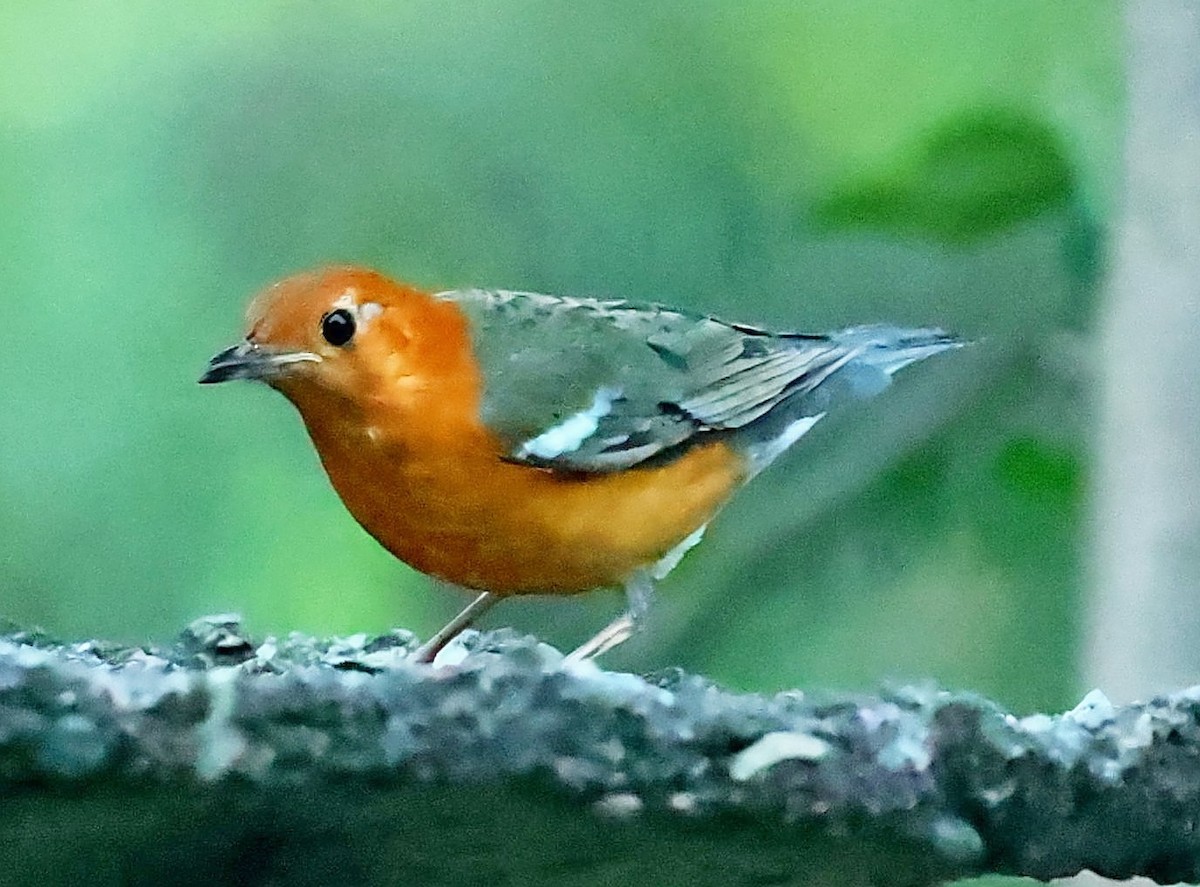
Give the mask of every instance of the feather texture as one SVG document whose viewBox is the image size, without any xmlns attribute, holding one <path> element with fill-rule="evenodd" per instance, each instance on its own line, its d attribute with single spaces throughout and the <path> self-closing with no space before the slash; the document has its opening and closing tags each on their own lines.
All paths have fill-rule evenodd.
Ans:
<svg viewBox="0 0 1200 887">
<path fill-rule="evenodd" d="M 624 469 L 720 435 L 749 453 L 780 453 L 792 440 L 777 447 L 771 441 L 797 437 L 846 394 L 865 396 L 885 388 L 891 374 L 906 365 L 962 343 L 939 330 L 860 326 L 824 335 L 776 333 L 653 305 L 503 291 L 471 290 L 442 293 L 437 298 L 454 301 L 470 319 L 473 345 L 484 376 L 482 419 L 503 441 L 513 460 L 569 471 L 602 472 Z M 819 394 L 827 382 L 852 368 L 849 383 Z"/>
</svg>

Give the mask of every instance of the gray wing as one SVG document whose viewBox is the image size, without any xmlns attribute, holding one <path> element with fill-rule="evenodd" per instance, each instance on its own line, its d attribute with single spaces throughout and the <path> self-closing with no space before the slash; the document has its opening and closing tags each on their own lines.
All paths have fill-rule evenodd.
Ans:
<svg viewBox="0 0 1200 887">
<path fill-rule="evenodd" d="M 568 471 L 601 472 L 623 469 L 722 432 L 755 444 L 796 420 L 821 414 L 829 404 L 809 396 L 833 375 L 855 364 L 853 389 L 865 394 L 883 387 L 904 353 L 912 354 L 914 335 L 923 348 L 941 350 L 930 336 L 952 342 L 939 332 L 864 328 L 828 335 L 778 334 L 661 307 L 497 291 L 470 290 L 439 295 L 456 302 L 470 318 L 475 348 L 485 379 L 482 419 L 507 445 L 514 460 Z M 909 346 L 897 347 L 904 334 Z"/>
</svg>

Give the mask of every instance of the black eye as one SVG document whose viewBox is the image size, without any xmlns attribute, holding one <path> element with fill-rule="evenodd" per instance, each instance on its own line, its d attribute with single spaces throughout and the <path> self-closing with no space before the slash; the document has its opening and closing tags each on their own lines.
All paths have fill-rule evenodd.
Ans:
<svg viewBox="0 0 1200 887">
<path fill-rule="evenodd" d="M 335 346 L 340 347 L 346 345 L 354 335 L 356 328 L 355 320 L 352 314 L 346 309 L 337 309 L 324 315 L 321 321 L 321 332 L 326 341 Z"/>
</svg>

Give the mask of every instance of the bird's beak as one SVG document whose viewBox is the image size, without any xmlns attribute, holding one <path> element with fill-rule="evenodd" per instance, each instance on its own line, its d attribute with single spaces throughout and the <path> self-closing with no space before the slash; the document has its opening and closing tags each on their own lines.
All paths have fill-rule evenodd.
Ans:
<svg viewBox="0 0 1200 887">
<path fill-rule="evenodd" d="M 238 379 L 264 380 L 276 375 L 286 366 L 301 362 L 321 362 L 321 357 L 315 353 L 300 351 L 296 352 L 276 351 L 269 350 L 249 340 L 245 340 L 216 354 L 209 362 L 207 369 L 198 381 L 202 384 L 213 384 Z"/>
</svg>

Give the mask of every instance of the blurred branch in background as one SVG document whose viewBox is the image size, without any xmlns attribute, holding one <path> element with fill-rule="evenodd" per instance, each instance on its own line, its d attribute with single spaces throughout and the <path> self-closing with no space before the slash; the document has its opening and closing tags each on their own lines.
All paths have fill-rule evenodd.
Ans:
<svg viewBox="0 0 1200 887">
<path fill-rule="evenodd" d="M 1125 158 L 1124 206 L 1116 222 L 1108 302 L 1103 310 L 1100 361 L 1103 380 L 1096 435 L 1094 604 L 1086 665 L 1086 678 L 1121 700 L 1142 697 L 1200 678 L 1200 157 L 1200 7 L 1189 0 L 1134 0 L 1127 8 L 1129 100 Z"/>
</svg>

